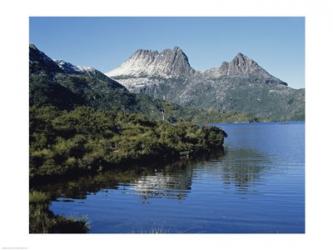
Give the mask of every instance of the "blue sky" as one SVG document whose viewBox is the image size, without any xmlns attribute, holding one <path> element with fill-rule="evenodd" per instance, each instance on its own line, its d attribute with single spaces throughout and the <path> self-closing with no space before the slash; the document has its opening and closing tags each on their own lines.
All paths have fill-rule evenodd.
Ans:
<svg viewBox="0 0 333 250">
<path fill-rule="evenodd" d="M 304 88 L 305 32 L 305 19 L 301 17 L 30 17 L 30 42 L 35 44 L 38 48 L 54 59 L 62 59 L 77 65 L 95 67 L 104 73 L 118 66 L 139 48 L 147 49 L 160 50 L 177 46 L 181 47 L 187 55 L 193 68 L 201 70 L 219 66 L 224 61 L 229 61 L 240 51 L 256 61 L 270 73 L 284 81 L 288 82 L 289 86 L 296 88 Z"/>
</svg>

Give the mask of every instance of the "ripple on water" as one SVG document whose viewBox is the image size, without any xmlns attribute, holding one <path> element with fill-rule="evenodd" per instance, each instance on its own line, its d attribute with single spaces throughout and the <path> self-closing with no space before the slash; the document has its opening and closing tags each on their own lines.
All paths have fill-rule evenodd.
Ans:
<svg viewBox="0 0 333 250">
<path fill-rule="evenodd" d="M 272 124 L 221 125 L 229 135 L 225 142 L 225 155 L 207 160 L 189 163 L 173 164 L 154 170 L 146 170 L 139 174 L 134 171 L 129 171 L 121 174 L 112 172 L 103 174 L 95 178 L 82 179 L 69 185 L 64 183 L 50 189 L 60 198 L 52 203 L 51 210 L 57 214 L 68 216 L 87 216 L 91 227 L 91 232 L 170 232 L 189 232 L 193 233 L 218 232 L 224 233 L 251 232 L 283 232 L 287 233 L 304 232 L 304 123 L 288 124 Z"/>
</svg>

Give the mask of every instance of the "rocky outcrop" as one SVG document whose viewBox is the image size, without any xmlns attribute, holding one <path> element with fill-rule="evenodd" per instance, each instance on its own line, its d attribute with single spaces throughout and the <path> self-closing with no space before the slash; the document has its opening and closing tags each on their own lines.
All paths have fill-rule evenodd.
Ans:
<svg viewBox="0 0 333 250">
<path fill-rule="evenodd" d="M 189 77 L 195 72 L 190 65 L 188 59 L 186 55 L 178 46 L 173 49 L 166 49 L 160 52 L 156 51 L 149 50 L 145 50 L 141 49 L 136 51 L 132 56 L 117 68 L 105 74 L 109 76 L 117 78 L 122 77 L 161 77 L 165 78 L 182 77 Z"/>
<path fill-rule="evenodd" d="M 228 113 L 232 112 L 246 114 L 267 119 L 282 120 L 298 119 L 304 116 L 304 89 L 298 90 L 288 87 L 287 83 L 270 74 L 256 62 L 242 53 L 238 53 L 230 62 L 225 62 L 219 67 L 210 69 L 202 72 L 194 70 L 190 65 L 188 58 L 181 49 L 176 47 L 172 50 L 168 49 L 161 51 L 139 50 L 119 67 L 106 74 L 124 85 L 130 92 L 146 94 L 155 98 L 162 99 L 187 107 L 211 110 L 223 113 Z"/>
<path fill-rule="evenodd" d="M 288 84 L 284 82 L 268 73 L 265 69 L 258 65 L 258 63 L 241 53 L 238 53 L 233 59 L 232 61 L 228 62 L 223 62 L 220 67 L 207 70 L 204 73 L 205 76 L 210 79 L 217 79 L 225 76 L 249 78 L 256 78 L 260 80 L 264 83 L 273 83 L 286 85 Z"/>
</svg>

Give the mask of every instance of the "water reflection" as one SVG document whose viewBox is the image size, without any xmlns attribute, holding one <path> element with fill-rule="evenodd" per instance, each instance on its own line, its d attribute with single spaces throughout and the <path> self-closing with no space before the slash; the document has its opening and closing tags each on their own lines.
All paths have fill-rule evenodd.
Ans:
<svg viewBox="0 0 333 250">
<path fill-rule="evenodd" d="M 121 170 L 107 171 L 94 176 L 86 176 L 74 180 L 48 185 L 38 188 L 38 190 L 50 193 L 55 198 L 63 197 L 62 201 L 70 201 L 65 198 L 78 199 L 85 199 L 87 194 L 96 193 L 101 190 L 114 189 L 123 188 L 134 192 L 145 200 L 152 198 L 185 199 L 192 188 L 193 172 L 204 172 L 209 175 L 218 176 L 223 180 L 224 185 L 232 185 L 236 186 L 238 190 L 243 192 L 247 190 L 249 186 L 257 182 L 262 174 L 267 170 L 268 159 L 261 154 L 253 150 L 247 149 L 229 150 L 224 154 L 216 155 L 212 157 L 195 161 L 184 160 L 179 162 L 160 167 L 142 167 L 133 169 Z"/>
<path fill-rule="evenodd" d="M 142 176 L 137 180 L 133 184 L 134 190 L 144 199 L 153 198 L 162 198 L 164 197 L 174 199 L 184 199 L 191 188 L 192 182 L 193 169 L 190 163 L 185 161 L 175 164 L 169 165 L 166 169 L 155 173 L 154 175 Z"/>
<path fill-rule="evenodd" d="M 268 169 L 270 165 L 270 161 L 268 157 L 254 150 L 250 149 L 240 149 L 228 151 L 224 158 L 221 162 L 221 175 L 223 180 L 226 185 L 232 185 L 236 186 L 239 191 L 246 191 L 252 185 L 259 182 L 261 177 Z"/>
<path fill-rule="evenodd" d="M 90 176 L 49 186 L 44 188 L 49 190 L 57 200 L 51 203 L 50 208 L 55 214 L 67 216 L 88 216 L 91 227 L 91 232 L 97 233 L 146 232 L 156 231 L 156 225 L 163 230 L 171 232 L 219 233 L 223 232 L 232 233 L 243 233 L 304 232 L 304 125 L 278 126 L 274 124 L 270 125 L 262 125 L 233 125 L 228 127 L 227 131 L 230 136 L 226 143 L 224 155 L 217 155 L 194 161 L 185 161 L 174 164 L 152 167 L 139 167 L 133 169 L 104 172 L 94 177 Z M 69 198 L 79 198 L 85 200 L 78 200 Z M 69 199 L 73 202 L 63 202 Z"/>
<path fill-rule="evenodd" d="M 185 160 L 164 166 L 146 167 L 140 167 L 132 169 L 107 171 L 93 176 L 86 176 L 73 180 L 45 185 L 36 188 L 36 190 L 49 193 L 54 198 L 66 198 L 61 201 L 71 201 L 67 198 L 76 199 L 85 199 L 88 194 L 95 193 L 102 190 L 123 188 L 133 190 L 144 199 L 147 199 L 153 197 L 164 197 L 182 199 L 186 196 L 186 190 L 190 190 L 192 182 L 192 165 L 188 160 Z"/>
</svg>

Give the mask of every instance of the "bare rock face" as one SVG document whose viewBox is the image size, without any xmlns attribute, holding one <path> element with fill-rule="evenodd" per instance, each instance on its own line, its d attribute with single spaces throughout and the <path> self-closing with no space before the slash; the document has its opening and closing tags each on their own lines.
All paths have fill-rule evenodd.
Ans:
<svg viewBox="0 0 333 250">
<path fill-rule="evenodd" d="M 119 67 L 107 73 L 109 77 L 118 81 L 131 92 L 145 94 L 158 99 L 162 99 L 187 107 L 214 110 L 222 113 L 233 112 L 253 115 L 257 117 L 280 120 L 297 119 L 304 116 L 304 90 L 296 90 L 290 87 L 284 82 L 270 74 L 256 62 L 242 53 L 238 53 L 230 62 L 223 62 L 221 66 L 207 70 L 203 72 L 197 71 L 190 66 L 188 58 L 180 48 L 176 47 L 173 49 L 166 49 L 160 52 L 148 50 L 138 50 L 126 61 Z"/>
<path fill-rule="evenodd" d="M 126 61 L 117 68 L 105 74 L 111 77 L 123 77 L 127 76 L 132 77 L 156 77 L 169 78 L 188 77 L 192 75 L 195 71 L 191 67 L 189 63 L 188 59 L 186 55 L 178 46 L 173 49 L 166 49 L 160 52 L 156 51 L 148 50 L 138 50 Z"/>
<path fill-rule="evenodd" d="M 262 81 L 264 83 L 275 83 L 285 85 L 287 86 L 287 83 L 284 82 L 268 73 L 267 71 L 260 66 L 255 61 L 241 53 L 238 53 L 231 62 L 223 62 L 220 67 L 207 70 L 204 73 L 205 76 L 210 79 L 217 79 L 225 76 L 234 77 L 243 77 L 241 78 L 248 77 L 255 78 Z"/>
<path fill-rule="evenodd" d="M 238 53 L 230 63 L 226 63 L 222 64 L 222 68 L 225 72 L 226 75 L 244 75 L 246 76 L 255 75 L 261 78 L 269 78 L 273 76 L 269 74 L 269 73 L 262 68 L 253 60 L 249 58 L 241 53 Z"/>
</svg>

